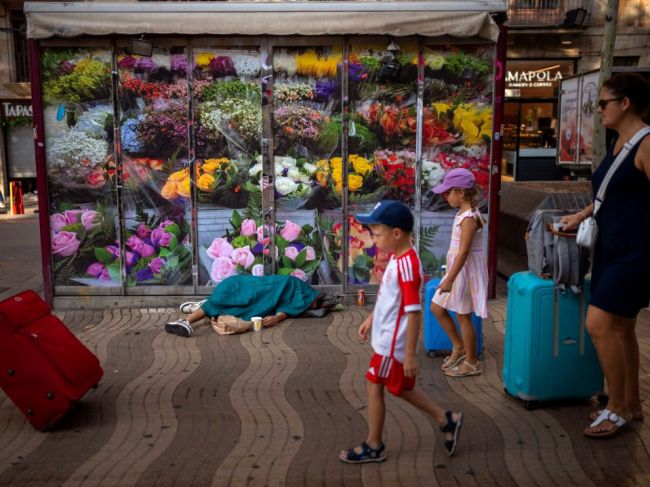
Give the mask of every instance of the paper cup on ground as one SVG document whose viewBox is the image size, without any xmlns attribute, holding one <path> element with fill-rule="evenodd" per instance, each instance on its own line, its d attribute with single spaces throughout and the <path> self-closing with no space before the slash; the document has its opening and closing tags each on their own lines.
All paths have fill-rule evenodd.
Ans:
<svg viewBox="0 0 650 487">
<path fill-rule="evenodd" d="M 262 328 L 262 317 L 261 317 L 255 316 L 257 317 L 252 317 L 251 320 L 253 324 L 253 330 L 256 331 L 260 331 Z"/>
</svg>

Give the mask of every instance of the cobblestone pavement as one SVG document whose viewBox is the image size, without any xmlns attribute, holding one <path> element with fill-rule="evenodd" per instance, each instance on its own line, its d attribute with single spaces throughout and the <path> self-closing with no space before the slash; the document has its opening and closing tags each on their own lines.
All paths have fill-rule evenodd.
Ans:
<svg viewBox="0 0 650 487">
<path fill-rule="evenodd" d="M 483 376 L 449 380 L 440 370 L 441 358 L 430 358 L 422 353 L 418 385 L 444 406 L 465 411 L 467 417 L 456 457 L 448 459 L 434 424 L 413 407 L 389 396 L 385 435 L 389 460 L 382 464 L 346 465 L 337 461 L 338 450 L 358 444 L 366 433 L 366 404 L 364 374 L 371 348 L 356 337 L 357 325 L 369 310 L 353 306 L 322 319 L 289 319 L 273 329 L 233 336 L 217 336 L 208 325 L 199 327 L 195 335 L 187 339 L 164 333 L 163 324 L 179 314 L 171 309 L 108 309 L 104 311 L 71 311 L 57 313 L 98 356 L 106 372 L 103 381 L 83 398 L 76 411 L 53 432 L 36 432 L 0 391 L 0 486 L 84 486 L 361 485 L 384 486 L 481 485 L 602 485 L 650 485 L 650 421 L 631 423 L 620 436 L 610 440 L 589 440 L 581 434 L 593 405 L 588 402 L 553 404 L 530 412 L 503 393 L 501 378 L 506 301 L 504 281 L 499 280 L 498 298 L 489 303 L 490 315 L 484 326 L 485 351 Z M 0 299 L 26 288 L 41 289 L 37 220 L 33 218 L 0 222 Z M 642 311 L 639 321 L 642 397 L 650 397 L 650 311 Z M 650 418 L 650 404 L 647 400 L 643 409 Z"/>
<path fill-rule="evenodd" d="M 650 433 L 647 423 L 634 422 L 618 437 L 607 441 L 590 440 L 580 435 L 592 406 L 587 402 L 555 404 L 528 412 L 519 402 L 504 395 L 501 380 L 505 302 L 503 284 L 498 299 L 490 302 L 490 316 L 485 325 L 484 375 L 469 379 L 447 379 L 439 369 L 441 358 L 421 357 L 422 371 L 417 384 L 446 407 L 465 410 L 467 419 L 456 458 L 448 459 L 434 424 L 424 415 L 404 402 L 389 397 L 385 434 L 388 462 L 361 466 L 341 464 L 337 459 L 338 450 L 360 443 L 366 432 L 366 404 L 364 375 L 371 348 L 356 337 L 356 328 L 368 309 L 352 307 L 322 319 L 293 319 L 261 332 L 232 336 L 217 336 L 208 325 L 199 327 L 195 335 L 187 339 L 165 333 L 161 326 L 178 312 L 168 309 L 87 311 L 58 314 L 99 357 L 106 373 L 98 388 L 88 393 L 71 416 L 53 432 L 41 433 L 32 429 L 9 400 L 0 395 L 0 485 L 176 486 L 231 485 L 372 485 L 396 486 L 467 485 L 647 485 L 650 481 Z M 649 312 L 643 311 L 641 332 L 643 396 L 649 396 L 650 347 Z"/>
</svg>

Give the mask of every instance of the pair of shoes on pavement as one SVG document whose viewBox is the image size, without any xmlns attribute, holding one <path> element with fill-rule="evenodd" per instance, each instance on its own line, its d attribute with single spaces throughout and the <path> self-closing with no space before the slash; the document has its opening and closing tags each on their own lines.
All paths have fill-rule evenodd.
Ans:
<svg viewBox="0 0 650 487">
<path fill-rule="evenodd" d="M 186 314 L 190 314 L 192 313 L 201 307 L 206 301 L 207 300 L 201 300 L 203 301 L 193 302 L 193 301 L 182 303 L 179 308 L 181 312 L 182 313 Z"/>
<path fill-rule="evenodd" d="M 180 319 L 175 321 L 167 323 L 165 326 L 165 331 L 168 333 L 175 334 L 178 336 L 186 337 L 190 337 L 193 333 L 193 329 L 191 325 L 187 319 Z"/>
</svg>

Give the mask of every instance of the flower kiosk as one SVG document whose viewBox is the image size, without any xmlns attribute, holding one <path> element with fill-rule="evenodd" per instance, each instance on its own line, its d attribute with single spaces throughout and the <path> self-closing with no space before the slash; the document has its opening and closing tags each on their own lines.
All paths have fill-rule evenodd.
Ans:
<svg viewBox="0 0 650 487">
<path fill-rule="evenodd" d="M 473 171 L 484 193 L 484 211 L 494 229 L 500 147 L 493 135 L 500 78 L 499 46 L 505 46 L 493 13 L 507 10 L 503 1 L 437 2 L 244 2 L 26 3 L 35 122 L 43 262 L 47 297 L 57 305 L 134 305 L 175 303 L 180 295 L 207 295 L 212 287 L 231 274 L 289 274 L 336 293 L 353 294 L 361 287 L 373 294 L 389 258 L 374 246 L 369 232 L 352 217 L 388 197 L 409 204 L 416 217 L 415 239 L 427 274 L 435 277 L 444 263 L 454 211 L 430 190 L 450 169 L 461 166 Z"/>
</svg>

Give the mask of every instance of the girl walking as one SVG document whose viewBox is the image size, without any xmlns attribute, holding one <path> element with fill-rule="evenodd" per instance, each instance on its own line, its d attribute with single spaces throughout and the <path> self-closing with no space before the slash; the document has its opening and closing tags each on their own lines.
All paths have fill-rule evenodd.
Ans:
<svg viewBox="0 0 650 487">
<path fill-rule="evenodd" d="M 471 320 L 472 312 L 483 319 L 487 317 L 487 296 L 488 274 L 482 235 L 483 219 L 478 209 L 478 191 L 473 174 L 468 169 L 456 168 L 447 173 L 442 183 L 433 189 L 434 193 L 442 194 L 453 208 L 459 209 L 453 223 L 451 241 L 446 260 L 447 270 L 432 300 L 431 309 L 440 324 L 451 340 L 453 347 L 452 353 L 443 361 L 442 368 L 447 376 L 456 377 L 472 376 L 481 374 L 481 368 L 476 349 L 476 333 Z M 449 311 L 456 312 L 462 335 L 458 333 Z"/>
</svg>

